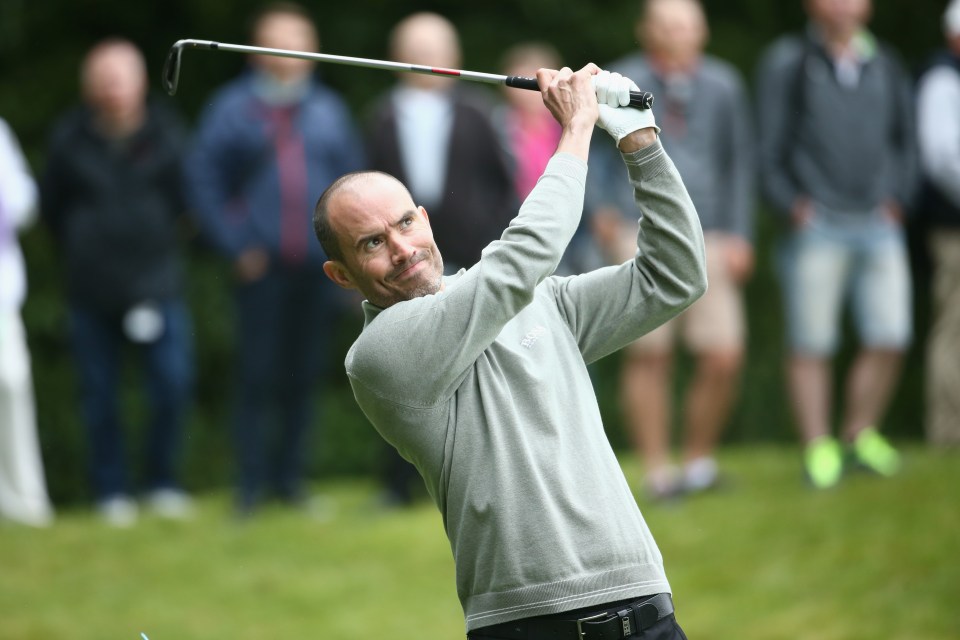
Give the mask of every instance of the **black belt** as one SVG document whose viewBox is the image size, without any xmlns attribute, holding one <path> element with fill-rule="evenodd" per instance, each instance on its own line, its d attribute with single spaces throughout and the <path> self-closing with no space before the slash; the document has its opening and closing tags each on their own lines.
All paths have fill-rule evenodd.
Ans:
<svg viewBox="0 0 960 640">
<path fill-rule="evenodd" d="M 675 611 L 670 594 L 662 593 L 651 597 L 591 613 L 585 613 L 578 619 L 565 614 L 527 618 L 477 629 L 469 634 L 470 638 L 494 638 L 506 640 L 538 640 L 543 637 L 552 640 L 618 640 L 638 635 Z"/>
</svg>

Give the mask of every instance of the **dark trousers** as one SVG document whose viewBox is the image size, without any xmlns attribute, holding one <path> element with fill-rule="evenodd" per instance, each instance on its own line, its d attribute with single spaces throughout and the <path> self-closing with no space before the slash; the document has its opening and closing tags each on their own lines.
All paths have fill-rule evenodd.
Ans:
<svg viewBox="0 0 960 640">
<path fill-rule="evenodd" d="M 88 440 L 93 488 L 97 499 L 131 492 L 125 461 L 125 448 L 118 402 L 118 395 L 123 347 L 130 344 L 123 331 L 121 316 L 94 311 L 73 305 L 69 310 L 70 335 L 78 372 L 82 414 Z M 144 484 L 147 489 L 174 488 L 183 427 L 191 399 L 194 372 L 192 330 L 189 314 L 184 303 L 178 300 L 161 304 L 159 310 L 163 320 L 163 332 L 154 342 L 133 345 L 142 366 L 150 415 L 148 431 L 143 441 Z"/>
<path fill-rule="evenodd" d="M 515 625 L 511 622 L 500 625 L 477 629 L 468 633 L 468 640 L 528 640 L 556 640 L 557 634 L 546 631 L 538 634 L 536 625 Z M 688 640 L 677 622 L 674 614 L 670 613 L 639 633 L 635 630 L 628 638 L 638 640 Z M 534 618 L 526 619 L 532 621 L 548 618 L 566 620 L 589 617 L 604 612 L 608 613 L 616 611 L 638 600 L 632 599 L 617 602 Z M 622 637 L 621 633 L 610 637 L 615 638 Z M 521 627 L 527 630 L 522 633 L 518 632 Z"/>
<path fill-rule="evenodd" d="M 246 510 L 253 507 L 267 487 L 279 498 L 293 503 L 302 497 L 302 479 L 306 460 L 308 427 L 312 416 L 311 406 L 320 378 L 329 368 L 330 344 L 337 314 L 336 293 L 319 265 L 295 268 L 275 263 L 261 280 L 236 287 L 236 300 L 238 319 L 237 350 L 238 361 L 233 430 L 237 461 L 238 508 Z"/>
</svg>

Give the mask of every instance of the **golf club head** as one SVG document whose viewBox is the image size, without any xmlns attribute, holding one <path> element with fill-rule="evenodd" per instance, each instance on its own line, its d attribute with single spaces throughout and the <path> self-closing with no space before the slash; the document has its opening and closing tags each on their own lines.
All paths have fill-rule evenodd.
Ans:
<svg viewBox="0 0 960 640">
<path fill-rule="evenodd" d="M 181 40 L 175 43 L 171 48 L 166 58 L 162 72 L 162 83 L 164 88 L 169 95 L 173 96 L 176 92 L 178 84 L 184 41 Z"/>
</svg>

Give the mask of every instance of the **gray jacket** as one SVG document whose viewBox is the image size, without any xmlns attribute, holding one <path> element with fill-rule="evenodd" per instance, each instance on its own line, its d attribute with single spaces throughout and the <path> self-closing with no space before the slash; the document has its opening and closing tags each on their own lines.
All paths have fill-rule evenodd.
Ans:
<svg viewBox="0 0 960 640">
<path fill-rule="evenodd" d="M 659 551 L 643 519 L 605 435 L 586 365 L 615 351 L 682 311 L 706 289 L 702 234 L 694 210 L 677 171 L 658 143 L 625 158 L 643 215 L 635 260 L 567 279 L 552 275 L 580 220 L 587 166 L 574 156 L 558 154 L 499 240 L 489 244 L 476 266 L 447 278 L 443 291 L 381 309 L 364 302 L 366 325 L 347 355 L 346 368 L 358 404 L 382 436 L 417 467 L 441 513 L 454 556 L 458 591 L 469 630 L 515 619 L 669 591 Z"/>
<path fill-rule="evenodd" d="M 803 35 L 786 36 L 776 41 L 763 56 L 758 70 L 758 115 L 761 145 L 761 182 L 764 193 L 781 215 L 788 216 L 795 200 L 803 195 L 812 199 L 819 215 L 847 220 L 870 217 L 885 199 L 892 199 L 907 207 L 915 196 L 918 174 L 911 87 L 907 73 L 894 53 L 865 32 L 860 35 L 861 62 L 859 78 L 851 87 L 840 82 L 835 64 L 822 45 L 816 30 L 812 27 Z"/>
</svg>

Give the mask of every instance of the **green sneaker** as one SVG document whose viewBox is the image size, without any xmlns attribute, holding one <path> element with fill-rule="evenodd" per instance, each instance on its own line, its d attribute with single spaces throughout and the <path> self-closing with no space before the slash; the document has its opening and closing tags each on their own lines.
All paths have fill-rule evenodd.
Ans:
<svg viewBox="0 0 960 640">
<path fill-rule="evenodd" d="M 843 469 L 843 459 L 840 445 L 834 438 L 827 436 L 821 436 L 809 442 L 804 450 L 804 463 L 807 476 L 812 485 L 818 489 L 826 489 L 834 487 L 839 483 Z"/>
<path fill-rule="evenodd" d="M 882 476 L 888 477 L 896 474 L 900 467 L 900 455 L 892 445 L 874 428 L 870 427 L 861 431 L 852 443 L 852 451 L 857 462 L 862 466 Z"/>
</svg>

